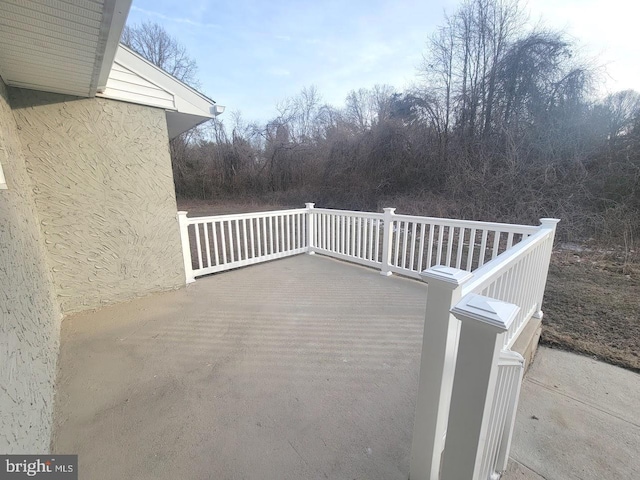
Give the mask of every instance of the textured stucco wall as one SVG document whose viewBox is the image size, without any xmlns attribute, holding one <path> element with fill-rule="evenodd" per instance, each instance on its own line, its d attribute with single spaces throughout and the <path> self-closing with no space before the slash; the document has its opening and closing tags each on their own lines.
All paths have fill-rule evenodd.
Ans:
<svg viewBox="0 0 640 480">
<path fill-rule="evenodd" d="M 35 188 L 34 197 L 51 266 L 57 295 L 63 313 L 75 312 L 129 299 L 155 291 L 170 289 L 184 285 L 184 271 L 176 213 L 176 205 L 168 142 L 165 114 L 163 110 L 104 99 L 85 99 L 20 89 L 10 89 L 11 102 L 26 160 L 28 170 Z"/>
<path fill-rule="evenodd" d="M 8 185 L 8 190 L 0 190 L 0 454 L 13 453 L 45 453 L 49 451 L 51 429 L 54 386 L 59 339 L 60 313 L 55 301 L 53 283 L 46 262 L 46 253 L 40 233 L 35 205 L 32 196 L 33 187 L 28 176 L 15 122 L 7 100 L 7 89 L 0 78 L 0 158 Z"/>
</svg>

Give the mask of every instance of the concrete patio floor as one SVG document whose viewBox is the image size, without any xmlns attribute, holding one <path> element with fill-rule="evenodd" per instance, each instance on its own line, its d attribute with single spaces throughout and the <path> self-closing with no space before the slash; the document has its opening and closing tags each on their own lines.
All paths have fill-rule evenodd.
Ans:
<svg viewBox="0 0 640 480">
<path fill-rule="evenodd" d="M 407 479 L 427 285 L 398 277 L 383 277 L 376 271 L 317 256 L 302 255 L 200 279 L 189 287 L 69 317 L 63 323 L 53 445 L 54 452 L 79 454 L 80 478 L 85 479 L 357 479 Z M 523 384 L 507 480 L 620 479 L 640 478 L 640 383 L 638 374 L 567 352 L 541 348 Z"/>
<path fill-rule="evenodd" d="M 53 446 L 56 453 L 79 453 L 80 479 L 312 479 L 407 479 L 427 285 L 413 280 L 383 277 L 376 271 L 317 256 L 302 255 L 200 279 L 186 289 L 164 293 L 70 317 L 63 322 Z"/>
</svg>

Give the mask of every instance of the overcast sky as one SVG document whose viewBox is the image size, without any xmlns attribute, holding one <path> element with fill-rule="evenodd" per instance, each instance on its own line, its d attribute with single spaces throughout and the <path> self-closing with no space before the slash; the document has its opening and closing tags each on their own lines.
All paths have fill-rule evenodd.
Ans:
<svg viewBox="0 0 640 480">
<path fill-rule="evenodd" d="M 443 21 L 443 12 L 453 13 L 460 2 L 455 0 L 355 0 L 323 1 L 238 0 L 228 1 L 196 0 L 134 0 L 129 17 L 129 25 L 147 20 L 160 23 L 185 46 L 198 65 L 203 92 L 227 108 L 227 113 L 238 109 L 246 120 L 266 121 L 276 115 L 276 102 L 295 95 L 305 86 L 316 85 L 325 102 L 340 106 L 349 90 L 381 84 L 390 84 L 400 91 L 416 80 L 416 73 L 429 35 Z M 541 19 L 546 25 L 564 30 L 583 46 L 582 53 L 602 68 L 604 82 L 600 87 L 603 93 L 629 88 L 640 90 L 640 44 L 638 37 L 639 2 L 631 0 L 528 0 L 528 9 L 533 23 Z"/>
</svg>

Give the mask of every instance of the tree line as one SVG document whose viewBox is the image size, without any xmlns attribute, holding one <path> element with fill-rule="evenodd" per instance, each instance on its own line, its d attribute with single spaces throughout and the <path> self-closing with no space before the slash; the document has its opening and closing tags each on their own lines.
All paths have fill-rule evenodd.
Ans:
<svg viewBox="0 0 640 480">
<path fill-rule="evenodd" d="M 539 27 L 527 28 L 526 16 L 517 0 L 467 0 L 430 36 L 415 86 L 402 92 L 383 84 L 350 92 L 341 108 L 324 103 L 316 87 L 309 87 L 277 105 L 277 116 L 265 124 L 248 123 L 237 113 L 211 122 L 172 141 L 171 148 L 177 196 L 212 200 L 253 197 L 291 205 L 312 201 L 324 207 L 377 210 L 384 206 L 394 206 L 404 213 L 499 221 L 531 223 L 542 217 L 560 217 L 559 235 L 563 240 L 624 243 L 630 249 L 640 238 L 640 95 L 634 91 L 620 91 L 598 100 L 595 96 L 598 72 L 576 54 L 578 45 L 561 32 Z"/>
</svg>

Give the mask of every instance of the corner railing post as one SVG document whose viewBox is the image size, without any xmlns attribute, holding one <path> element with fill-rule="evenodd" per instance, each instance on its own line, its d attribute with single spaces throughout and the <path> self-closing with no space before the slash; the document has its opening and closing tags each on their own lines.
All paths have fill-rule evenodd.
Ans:
<svg viewBox="0 0 640 480">
<path fill-rule="evenodd" d="M 541 229 L 550 231 L 550 235 L 548 240 L 547 247 L 545 254 L 543 269 L 542 283 L 538 285 L 537 300 L 538 311 L 534 313 L 534 316 L 541 319 L 543 315 L 542 308 L 542 304 L 551 257 L 557 224 L 561 221 L 559 219 L 549 218 L 540 218 L 540 227 Z"/>
<path fill-rule="evenodd" d="M 393 235 L 393 219 L 392 217 L 395 213 L 395 208 L 384 208 L 383 227 L 382 265 L 380 274 L 386 276 L 393 275 L 390 270 L 392 253 Z"/>
<path fill-rule="evenodd" d="M 177 213 L 179 225 L 182 248 L 186 284 L 193 283 L 195 279 L 191 261 L 191 247 L 188 234 L 187 211 L 179 211 Z"/>
<path fill-rule="evenodd" d="M 468 294 L 451 311 L 461 322 L 460 334 L 448 423 L 446 433 L 446 442 L 442 461 L 441 480 L 485 480 L 487 472 L 481 472 L 492 467 L 487 459 L 483 464 L 491 423 L 491 413 L 495 396 L 499 356 L 504 344 L 504 336 L 519 310 L 518 306 L 476 294 Z"/>
<path fill-rule="evenodd" d="M 463 284 L 473 276 L 470 272 L 445 266 L 435 266 L 421 273 L 421 278 L 428 283 L 426 311 L 420 364 L 419 383 L 416 404 L 410 466 L 410 480 L 437 480 L 439 473 L 449 411 L 459 332 L 459 321 L 454 318 L 450 310 L 460 299 Z"/>
<path fill-rule="evenodd" d="M 313 250 L 314 246 L 313 237 L 314 239 L 314 229 L 315 215 L 313 212 L 315 203 L 306 203 L 307 213 L 307 230 L 306 234 L 307 238 L 307 253 L 310 255 L 314 255 L 315 251 Z"/>
</svg>

